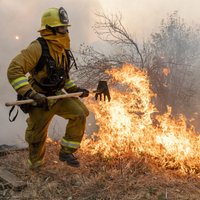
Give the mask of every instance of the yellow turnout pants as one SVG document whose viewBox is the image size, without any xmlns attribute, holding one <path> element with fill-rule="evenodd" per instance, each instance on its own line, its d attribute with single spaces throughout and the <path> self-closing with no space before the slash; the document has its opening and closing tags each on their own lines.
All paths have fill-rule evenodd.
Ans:
<svg viewBox="0 0 200 200">
<path fill-rule="evenodd" d="M 33 165 L 37 163 L 42 163 L 44 158 L 45 150 L 45 143 L 47 136 L 48 127 L 54 115 L 57 115 L 65 119 L 69 120 L 67 124 L 65 134 L 61 140 L 61 151 L 64 153 L 72 153 L 76 151 L 79 147 L 85 130 L 86 118 L 89 114 L 87 107 L 77 98 L 66 98 L 57 101 L 48 111 L 43 110 L 43 109 L 38 107 L 34 107 L 30 110 L 29 114 L 29 118 L 27 120 L 28 125 L 26 131 L 25 138 L 29 145 L 29 162 Z"/>
</svg>

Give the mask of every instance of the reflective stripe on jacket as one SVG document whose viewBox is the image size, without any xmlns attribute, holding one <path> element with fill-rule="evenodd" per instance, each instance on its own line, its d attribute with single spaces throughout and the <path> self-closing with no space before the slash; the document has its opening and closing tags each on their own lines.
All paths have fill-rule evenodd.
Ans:
<svg viewBox="0 0 200 200">
<path fill-rule="evenodd" d="M 40 58 L 42 53 L 42 49 L 40 43 L 36 40 L 35 40 L 25 49 L 20 52 L 11 62 L 8 68 L 7 72 L 7 76 L 10 83 L 17 92 L 19 94 L 24 95 L 28 90 L 32 89 L 38 92 L 43 92 L 42 89 L 37 86 L 34 82 L 30 75 L 34 73 L 34 68 L 37 64 Z M 61 52 L 57 52 L 53 51 L 51 46 L 47 41 L 49 48 L 50 53 L 53 58 L 56 62 L 57 65 L 59 65 L 61 60 L 60 58 L 64 55 L 66 58 L 66 63 L 67 61 L 67 56 Z M 33 77 L 39 80 L 42 78 L 47 76 L 46 70 L 45 66 L 41 71 L 39 71 L 37 75 L 33 75 L 35 76 Z M 71 80 L 66 80 L 66 85 L 68 82 L 71 83 L 71 87 L 75 86 L 76 85 L 69 81 Z M 29 78 L 26 77 L 27 74 L 30 74 Z M 68 89 L 70 86 L 69 84 Z"/>
<path fill-rule="evenodd" d="M 16 79 L 14 79 L 11 83 L 11 84 L 15 90 L 17 90 L 22 87 L 29 84 L 27 77 L 26 77 L 22 76 L 24 77 L 20 77 Z"/>
<path fill-rule="evenodd" d="M 67 80 L 65 83 L 64 89 L 65 88 L 67 90 L 71 88 L 76 86 L 76 85 L 73 80 Z"/>
</svg>

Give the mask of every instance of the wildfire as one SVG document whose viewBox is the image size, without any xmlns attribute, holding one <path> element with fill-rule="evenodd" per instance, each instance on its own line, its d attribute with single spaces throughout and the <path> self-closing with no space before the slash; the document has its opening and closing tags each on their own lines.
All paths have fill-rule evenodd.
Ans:
<svg viewBox="0 0 200 200">
<path fill-rule="evenodd" d="M 102 156 L 112 158 L 126 154 L 139 156 L 143 155 L 147 155 L 158 160 L 165 167 L 173 168 L 178 166 L 178 168 L 184 172 L 188 172 L 192 173 L 200 169 L 199 165 L 200 149 L 200 142 L 199 137 L 195 132 L 193 128 L 187 128 L 186 119 L 184 116 L 180 116 L 176 119 L 171 117 L 171 109 L 168 107 L 168 112 L 163 115 L 156 115 L 156 109 L 152 103 L 152 98 L 155 96 L 151 90 L 147 73 L 136 67 L 131 65 L 125 65 L 120 68 L 114 68 L 105 72 L 111 76 L 111 80 L 110 83 L 114 85 L 110 90 L 112 98 L 111 102 L 97 102 L 89 98 L 87 104 L 90 110 L 95 113 L 95 117 L 99 128 L 98 132 L 93 134 L 95 139 L 87 138 L 82 143 L 82 148 L 87 152 L 93 154 L 101 154 Z"/>
<path fill-rule="evenodd" d="M 163 74 L 166 76 L 168 76 L 170 72 L 170 69 L 166 67 L 167 68 L 163 68 Z"/>
</svg>

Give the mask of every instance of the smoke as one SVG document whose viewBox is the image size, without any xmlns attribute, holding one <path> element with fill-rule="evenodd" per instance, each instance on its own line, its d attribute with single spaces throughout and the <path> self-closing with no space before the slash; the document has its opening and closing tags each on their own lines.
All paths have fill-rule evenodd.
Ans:
<svg viewBox="0 0 200 200">
<path fill-rule="evenodd" d="M 106 13 L 122 13 L 123 23 L 129 32 L 133 33 L 137 39 L 142 40 L 147 37 L 153 32 L 157 31 L 156 28 L 158 29 L 161 21 L 164 18 L 166 18 L 167 14 L 171 14 L 173 12 L 177 10 L 181 17 L 185 19 L 187 23 L 199 23 L 200 17 L 199 9 L 200 5 L 200 0 L 194 0 L 190 1 L 186 0 L 175 0 L 171 1 L 165 0 L 125 0 L 127 1 L 120 0 L 116 0 L 113 4 L 113 0 L 101 0 L 102 6 Z"/>
<path fill-rule="evenodd" d="M 43 11 L 51 7 L 63 7 L 67 10 L 70 20 L 71 28 L 70 26 L 71 46 L 73 50 L 77 50 L 81 43 L 89 44 L 96 43 L 98 40 L 93 32 L 92 27 L 95 20 L 95 13 L 102 10 L 106 13 L 121 13 L 123 17 L 123 22 L 128 31 L 135 34 L 136 38 L 142 39 L 150 35 L 159 26 L 161 19 L 166 17 L 166 14 L 178 10 L 181 16 L 182 17 L 192 23 L 198 23 L 200 18 L 199 9 L 200 5 L 199 0 L 187 1 L 189 0 L 174 0 L 172 3 L 167 0 L 128 0 L 124 1 L 120 0 L 58 0 L 9 0 L 0 0 L 0 23 L 1 27 L 0 42 L 0 72 L 1 76 L 0 81 L 0 90 L 1 94 L 0 101 L 0 127 L 1 125 L 0 143 L 15 144 L 24 137 L 24 132 L 26 125 L 25 120 L 26 116 L 20 112 L 20 113 L 17 119 L 13 124 L 8 121 L 8 116 L 9 108 L 5 107 L 4 105 L 6 101 L 12 101 L 16 99 L 16 94 L 8 82 L 6 72 L 7 72 L 7 68 L 12 58 L 19 53 L 21 49 L 26 48 L 32 40 L 36 39 L 39 35 L 37 31 L 40 27 L 40 19 Z M 17 35 L 20 39 L 15 39 Z"/>
</svg>

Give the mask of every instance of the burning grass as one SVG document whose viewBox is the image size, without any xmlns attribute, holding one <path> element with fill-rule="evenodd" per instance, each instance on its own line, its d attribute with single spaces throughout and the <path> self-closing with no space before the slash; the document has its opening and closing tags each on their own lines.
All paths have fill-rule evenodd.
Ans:
<svg viewBox="0 0 200 200">
<path fill-rule="evenodd" d="M 141 200 L 147 199 L 154 200 L 172 199 L 191 200 L 198 200 L 200 195 L 200 181 L 195 175 L 180 175 L 179 171 L 175 170 L 165 170 L 158 165 L 155 164 L 155 160 L 147 155 L 139 156 L 135 156 L 127 154 L 117 158 L 113 159 L 104 158 L 100 155 L 94 155 L 88 154 L 83 150 L 79 150 L 76 155 L 77 155 L 81 162 L 81 167 L 78 169 L 71 168 L 64 163 L 59 161 L 58 158 L 59 144 L 56 142 L 51 142 L 47 144 L 46 161 L 44 166 L 38 171 L 30 171 L 27 167 L 27 158 L 28 152 L 18 152 L 1 157 L 0 158 L 0 165 L 4 167 L 27 183 L 27 187 L 20 192 L 16 192 L 8 188 L 0 189 L 0 199 L 41 200 L 47 199 L 56 200 L 134 200 L 132 199 Z"/>
<path fill-rule="evenodd" d="M 125 65 L 120 69 L 113 69 L 107 72 L 111 77 L 110 85 L 114 85 L 110 91 L 112 98 L 111 102 L 97 102 L 90 98 L 86 102 L 90 110 L 94 112 L 99 129 L 97 133 L 90 137 L 84 138 L 81 148 L 77 153 L 82 165 L 79 169 L 71 168 L 58 160 L 59 142 L 48 141 L 47 145 L 46 160 L 46 165 L 39 171 L 35 172 L 28 170 L 26 162 L 28 152 L 21 152 L 10 154 L 0 158 L 0 164 L 7 169 L 27 182 L 28 186 L 22 192 L 18 193 L 8 189 L 0 190 L 0 199 L 18 199 L 23 200 L 27 199 L 76 200 L 141 200 L 145 199 L 160 200 L 174 199 L 189 200 L 193 199 L 198 200 L 200 196 L 200 184 L 199 175 L 200 165 L 199 161 L 200 147 L 199 135 L 194 131 L 193 127 L 189 127 L 184 116 L 172 117 L 170 107 L 165 115 L 159 115 L 152 102 L 156 96 L 151 90 L 147 74 L 136 67 L 131 65 Z"/>
<path fill-rule="evenodd" d="M 100 154 L 105 157 L 112 158 L 120 157 L 126 154 L 137 156 L 147 155 L 155 159 L 160 166 L 167 169 L 176 169 L 183 173 L 198 173 L 200 168 L 200 163 L 199 159 L 200 155 L 200 142 L 199 135 L 194 130 L 194 128 L 187 125 L 187 121 L 185 117 L 181 115 L 175 118 L 171 116 L 171 109 L 168 107 L 168 112 L 163 115 L 155 114 L 158 113 L 152 102 L 157 96 L 151 91 L 147 73 L 132 65 L 125 65 L 120 69 L 114 68 L 106 72 L 111 76 L 111 84 L 115 83 L 116 86 L 112 87 L 110 92 L 112 97 L 112 102 L 102 102 L 98 103 L 91 99 L 88 99 L 89 108 L 95 113 L 96 118 L 99 129 L 98 133 L 94 133 L 94 140 L 86 139 L 83 143 L 83 149 L 90 154 Z"/>
</svg>

